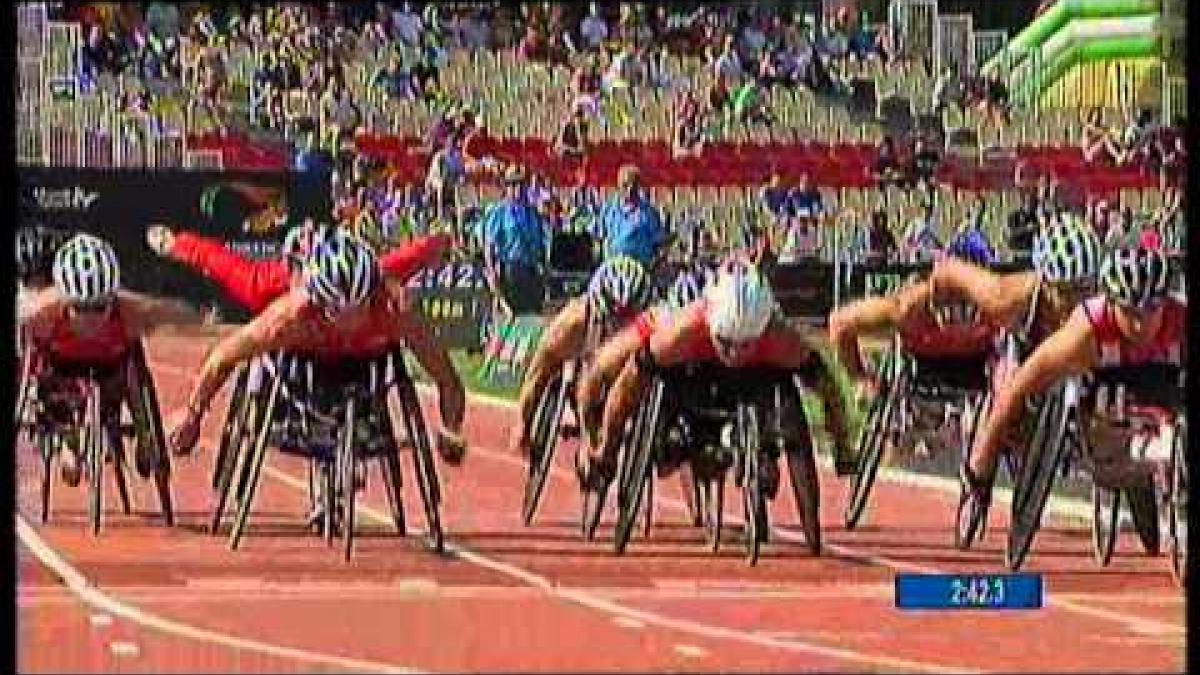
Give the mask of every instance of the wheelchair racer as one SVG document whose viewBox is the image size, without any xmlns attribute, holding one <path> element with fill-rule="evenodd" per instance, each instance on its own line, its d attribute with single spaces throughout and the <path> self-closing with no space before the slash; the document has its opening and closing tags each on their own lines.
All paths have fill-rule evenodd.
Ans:
<svg viewBox="0 0 1200 675">
<path fill-rule="evenodd" d="M 1000 328 L 959 296 L 935 298 L 934 281 L 927 279 L 911 281 L 890 295 L 859 300 L 835 311 L 829 319 L 829 337 L 841 362 L 856 382 L 860 399 L 880 394 L 879 379 L 864 367 L 859 350 L 859 337 L 865 333 L 898 333 L 901 351 L 916 358 L 937 360 L 952 364 L 943 369 L 950 378 L 960 370 L 957 365 L 989 359 L 993 352 Z M 968 234 L 957 239 L 947 248 L 948 255 L 979 266 L 993 262 L 993 253 L 985 241 Z M 857 469 L 856 457 L 847 456 L 834 464 L 838 475 L 853 475 Z"/>
<path fill-rule="evenodd" d="M 998 393 L 991 413 L 985 422 L 972 453 L 972 459 L 984 467 L 994 467 L 996 456 L 1005 439 L 1005 430 L 1018 421 L 1023 409 L 1023 401 L 1067 377 L 1112 368 L 1153 365 L 1186 366 L 1187 301 L 1169 294 L 1167 260 L 1160 252 L 1141 249 L 1117 249 L 1106 258 L 1101 275 L 1101 294 L 1088 299 L 1074 310 L 1065 325 L 1040 344 Z"/>
<path fill-rule="evenodd" d="M 183 231 L 175 232 L 165 225 L 153 225 L 147 229 L 147 243 L 154 251 L 197 270 L 220 285 L 235 302 L 253 314 L 257 314 L 299 282 L 303 259 L 314 243 L 325 235 L 324 229 L 305 224 L 290 230 L 284 240 L 281 259 L 260 261 L 251 260 L 229 249 L 222 241 Z M 406 281 L 423 268 L 434 264 L 442 258 L 451 241 L 451 235 L 436 235 L 422 238 L 383 254 L 379 259 L 379 266 L 386 277 Z"/>
<path fill-rule="evenodd" d="M 252 357 L 279 350 L 313 354 L 325 359 L 372 356 L 402 341 L 436 384 L 442 423 L 436 434 L 436 448 L 448 464 L 459 465 L 466 451 L 461 434 L 465 403 L 464 388 L 444 348 L 436 342 L 431 330 L 410 303 L 402 285 L 382 277 L 374 251 L 364 242 L 345 232 L 334 231 L 316 244 L 303 267 L 303 286 L 294 288 L 271 303 L 261 314 L 213 346 L 190 393 L 186 413 L 169 437 L 175 453 L 189 453 L 199 437 L 199 424 L 211 400 L 236 365 Z"/>
<path fill-rule="evenodd" d="M 1031 271 L 1001 274 L 952 258 L 936 261 L 930 279 L 938 292 L 964 297 L 994 324 L 1005 327 L 1012 348 L 993 373 L 993 389 L 998 391 L 1011 375 L 1017 363 L 1026 360 L 1035 349 L 1066 322 L 1075 306 L 1096 286 L 1102 255 L 1102 246 L 1097 234 L 1084 220 L 1071 214 L 1065 214 L 1045 226 L 1035 238 Z M 959 468 L 963 491 L 964 507 L 985 512 L 989 506 L 995 471 L 995 456 L 984 457 L 972 451 L 970 458 Z M 1023 424 L 1012 424 L 1004 443 L 1018 453 L 1022 453 L 1030 430 Z M 1010 422 L 1030 421 L 1035 418 L 1028 409 L 1036 403 L 1030 400 L 1023 404 L 1026 414 L 1010 416 Z"/>
<path fill-rule="evenodd" d="M 56 250 L 69 237 L 66 233 L 39 226 L 27 226 L 19 229 L 16 238 L 16 260 L 17 286 L 16 303 L 18 356 L 22 350 L 20 325 L 31 310 L 33 300 L 40 291 L 53 286 L 53 266 Z"/>
<path fill-rule="evenodd" d="M 89 234 L 78 234 L 61 246 L 55 255 L 52 271 L 53 285 L 36 293 L 30 301 L 28 314 L 20 323 L 35 364 L 32 375 L 39 382 L 39 392 L 49 399 L 67 395 L 66 380 L 95 369 L 101 373 L 101 407 L 105 419 L 119 419 L 119 404 L 129 389 L 125 359 L 143 335 L 161 326 L 172 324 L 201 324 L 200 313 L 178 301 L 154 298 L 120 289 L 120 267 L 115 251 L 106 241 Z M 60 459 L 60 473 L 67 485 L 78 485 L 80 474 L 78 448 L 70 446 Z M 147 462 L 138 461 L 139 468 L 149 466 Z M 117 427 L 109 427 L 111 434 Z"/>
<path fill-rule="evenodd" d="M 561 370 L 567 361 L 593 354 L 606 339 L 634 318 L 647 304 L 651 296 L 650 279 L 642 264 L 630 257 L 618 256 L 603 263 L 594 273 L 586 291 L 582 296 L 571 299 L 550 323 L 532 359 L 520 391 L 518 407 L 520 418 L 513 444 L 523 455 L 528 455 L 530 426 L 539 397 L 553 375 Z"/>
<path fill-rule="evenodd" d="M 836 454 L 842 454 L 849 443 L 843 406 L 828 368 L 811 336 L 787 324 L 778 313 L 778 306 L 766 280 L 755 266 L 728 262 L 703 297 L 680 310 L 659 315 L 660 321 L 646 315 L 634 325 L 640 342 L 635 356 L 625 361 L 607 396 L 597 442 L 592 447 L 576 456 L 577 475 L 585 489 L 604 490 L 615 474 L 616 454 L 625 426 L 647 387 L 652 369 L 697 362 L 719 364 L 729 367 L 769 367 L 795 369 L 817 364 L 817 392 L 825 403 L 826 417 L 834 439 Z M 772 496 L 778 485 L 777 467 L 772 467 L 771 490 Z"/>
</svg>

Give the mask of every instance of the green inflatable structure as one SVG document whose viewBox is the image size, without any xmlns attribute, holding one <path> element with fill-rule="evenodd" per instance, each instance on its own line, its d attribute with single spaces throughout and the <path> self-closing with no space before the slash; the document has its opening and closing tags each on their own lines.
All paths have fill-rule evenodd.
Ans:
<svg viewBox="0 0 1200 675">
<path fill-rule="evenodd" d="M 1159 59 L 1162 53 L 1161 0 L 1060 0 L 1037 18 L 983 66 L 983 73 L 988 76 L 999 74 L 1006 79 L 1014 102 L 1027 105 L 1076 66 L 1096 62 L 1133 59 Z"/>
</svg>

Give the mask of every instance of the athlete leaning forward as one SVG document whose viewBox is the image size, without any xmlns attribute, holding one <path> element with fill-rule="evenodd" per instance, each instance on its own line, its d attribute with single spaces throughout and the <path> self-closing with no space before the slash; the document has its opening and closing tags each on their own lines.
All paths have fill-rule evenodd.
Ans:
<svg viewBox="0 0 1200 675">
<path fill-rule="evenodd" d="M 274 353 L 302 354 L 325 372 L 335 371 L 340 362 L 364 362 L 401 346 L 411 351 L 436 386 L 442 422 L 436 433 L 436 448 L 447 464 L 460 465 L 466 449 L 461 434 L 465 402 L 462 385 L 447 354 L 413 306 L 402 282 L 422 267 L 435 261 L 446 247 L 445 237 L 429 238 L 385 254 L 388 275 L 369 245 L 354 235 L 327 227 L 301 228 L 292 231 L 285 242 L 285 260 L 251 263 L 256 274 L 238 275 L 225 266 L 208 265 L 210 258 L 196 264 L 207 274 L 222 282 L 247 306 L 265 305 L 253 320 L 228 335 L 211 350 L 197 379 L 181 422 L 171 434 L 172 445 L 182 453 L 193 447 L 198 437 L 200 421 L 210 401 L 235 366 L 244 361 Z M 151 245 L 178 256 L 180 234 L 163 243 L 164 228 L 150 230 Z M 210 251 L 224 257 L 222 246 Z M 200 248 L 192 241 L 192 253 Z"/>
<path fill-rule="evenodd" d="M 53 257 L 52 283 L 30 293 L 19 326 L 25 348 L 17 421 L 32 430 L 35 442 L 51 441 L 42 448 L 44 468 L 49 472 L 52 457 L 58 457 L 61 477 L 70 486 L 78 485 L 83 474 L 91 477 L 93 528 L 99 531 L 101 470 L 105 464 L 113 464 L 126 511 L 129 503 L 122 467 L 124 459 L 121 407 L 125 403 L 132 418 L 136 440 L 135 467 L 141 477 L 155 476 L 167 521 L 171 521 L 168 480 L 170 472 L 151 374 L 147 366 L 142 337 L 169 325 L 201 326 L 200 313 L 181 302 L 151 297 L 121 289 L 121 269 L 112 245 L 91 234 L 77 234 L 58 248 Z M 48 510 L 49 482 L 48 473 L 43 484 L 43 518 Z"/>
<path fill-rule="evenodd" d="M 642 405 L 655 375 L 684 367 L 723 372 L 768 370 L 803 374 L 824 402 L 826 425 L 834 439 L 834 456 L 842 456 L 850 450 L 844 407 L 829 368 L 820 351 L 817 337 L 789 323 L 782 315 L 768 283 L 757 266 L 745 260 L 727 260 L 701 295 L 695 282 L 682 281 L 673 289 L 677 306 L 669 304 L 644 311 L 602 346 L 580 384 L 578 405 L 583 417 L 586 445 L 576 456 L 576 471 L 583 490 L 604 493 L 617 473 L 618 453 L 634 412 Z M 803 417 L 799 393 L 794 386 L 785 387 L 781 409 L 771 413 L 778 417 L 788 454 L 808 445 Z M 696 461 L 699 448 L 684 440 L 680 443 L 664 443 L 659 475 L 665 475 L 686 460 L 691 461 L 693 472 L 705 465 Z M 773 461 L 763 467 L 765 491 L 772 499 L 778 488 L 778 468 Z M 671 392 L 671 407 L 687 406 L 689 392 Z"/>
</svg>

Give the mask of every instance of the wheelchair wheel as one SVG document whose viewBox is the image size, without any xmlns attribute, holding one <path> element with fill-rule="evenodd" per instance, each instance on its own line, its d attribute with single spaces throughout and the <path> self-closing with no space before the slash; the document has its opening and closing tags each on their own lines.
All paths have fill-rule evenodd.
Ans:
<svg viewBox="0 0 1200 675">
<path fill-rule="evenodd" d="M 103 472 L 105 461 L 104 451 L 105 443 L 103 426 L 100 407 L 101 400 L 99 384 L 94 381 L 87 383 L 83 434 L 85 442 L 81 444 L 89 474 L 89 520 L 93 535 L 98 535 L 101 527 L 102 505 Z"/>
<path fill-rule="evenodd" d="M 115 433 L 105 424 L 105 433 L 108 440 L 107 444 L 112 462 L 115 482 L 118 490 L 118 496 L 120 500 L 123 514 L 128 515 L 132 512 L 126 472 L 126 462 L 119 432 Z"/>
<path fill-rule="evenodd" d="M 233 445 L 241 436 L 241 428 L 245 420 L 246 410 L 250 402 L 246 394 L 250 371 L 254 366 L 250 364 L 239 369 L 229 400 L 213 470 L 212 485 L 214 491 L 219 490 L 219 486 L 228 481 L 227 475 L 233 471 L 232 464 L 236 462 Z"/>
<path fill-rule="evenodd" d="M 967 550 L 978 539 L 983 538 L 987 525 L 988 509 L 974 508 L 970 514 L 963 513 L 966 504 L 961 504 L 956 511 L 955 521 L 955 546 L 961 550 Z M 960 459 L 965 462 L 968 460 L 979 429 L 990 408 L 991 392 L 989 391 L 980 396 L 975 405 L 968 434 L 962 441 L 960 452 Z M 1012 453 L 1004 452 L 1005 464 L 1012 478 L 1013 472 L 1012 465 L 1009 461 Z M 970 400 L 965 404 L 970 406 Z"/>
<path fill-rule="evenodd" d="M 229 545 L 232 550 L 237 550 L 244 533 L 259 481 L 270 435 L 271 427 L 282 387 L 283 376 L 275 376 L 271 381 L 261 411 L 254 419 L 253 434 L 248 434 L 252 445 L 247 449 L 238 477 L 237 513 L 230 535 Z M 220 518 L 220 511 L 216 512 L 215 518 Z"/>
<path fill-rule="evenodd" d="M 1021 567 L 1039 527 L 1051 490 L 1067 451 L 1069 426 L 1073 412 L 1066 405 L 1064 390 L 1060 389 L 1045 399 L 1034 436 L 1034 442 L 1030 446 L 1016 494 L 1025 496 L 1021 501 L 1014 497 L 1014 504 L 1021 503 L 1020 507 L 1015 509 L 1008 535 L 1005 555 L 1007 566 L 1015 572 Z"/>
<path fill-rule="evenodd" d="M 42 523 L 48 522 L 52 481 L 52 462 L 54 454 L 54 445 L 55 441 L 50 434 L 39 434 L 37 440 L 42 461 L 41 506 L 41 519 Z"/>
<path fill-rule="evenodd" d="M 720 547 L 723 524 L 724 492 L 726 475 L 724 471 L 720 471 L 716 477 L 711 478 L 705 486 L 706 497 L 704 511 L 707 534 L 712 552 L 717 553 Z"/>
<path fill-rule="evenodd" d="M 1122 490 L 1110 489 L 1094 484 L 1092 488 L 1093 506 L 1093 518 L 1092 529 L 1093 551 L 1096 562 L 1102 566 L 1107 566 L 1110 562 L 1115 547 L 1115 543 L 1119 527 L 1119 521 L 1121 497 Z"/>
<path fill-rule="evenodd" d="M 819 517 L 820 491 L 816 464 L 811 445 L 805 445 L 791 450 L 787 453 L 787 466 L 801 526 L 810 551 L 815 557 L 821 554 L 821 527 Z"/>
<path fill-rule="evenodd" d="M 399 455 L 399 448 L 395 442 L 396 435 L 386 396 L 379 396 L 377 403 L 378 407 L 381 412 L 381 421 L 384 436 L 392 441 L 392 445 L 382 456 L 378 458 L 391 514 L 398 533 L 401 537 L 406 536 L 406 527 L 403 500 L 403 480 Z"/>
<path fill-rule="evenodd" d="M 553 462 L 555 451 L 558 445 L 558 431 L 565 408 L 568 384 L 565 374 L 559 373 L 542 392 L 533 418 L 530 454 L 522 510 L 523 523 L 527 526 L 531 525 L 539 505 Z"/>
<path fill-rule="evenodd" d="M 355 521 L 355 501 L 357 489 L 355 483 L 355 472 L 357 460 L 354 442 L 357 421 L 356 399 L 352 396 L 346 401 L 345 424 L 341 432 L 341 437 L 337 457 L 339 491 L 333 494 L 340 494 L 343 512 L 342 520 L 343 550 L 344 560 L 349 561 L 352 553 Z"/>
<path fill-rule="evenodd" d="M 428 544 L 433 551 L 440 554 L 444 552 L 444 534 L 440 519 L 440 490 L 430 443 L 419 402 L 412 382 L 406 378 L 397 387 L 407 432 L 414 445 L 413 464 L 425 512 Z"/>
<path fill-rule="evenodd" d="M 250 452 L 265 416 L 264 406 L 266 397 L 275 380 L 264 367 L 262 373 L 263 378 L 257 391 L 243 391 L 240 402 L 231 398 L 229 410 L 225 422 L 225 427 L 229 431 L 227 452 L 222 459 L 219 455 L 215 468 L 217 472 L 215 489 L 216 503 L 210 520 L 209 533 L 216 534 L 223 518 L 231 489 L 237 480 L 237 492 L 234 503 L 239 503 L 244 494 Z"/>
<path fill-rule="evenodd" d="M 1169 466 L 1168 493 L 1164 506 L 1168 510 L 1167 526 L 1171 568 L 1173 577 L 1180 587 L 1186 586 L 1187 547 L 1187 476 L 1186 455 L 1187 449 L 1186 424 L 1179 424 L 1176 429 Z"/>
<path fill-rule="evenodd" d="M 846 529 L 855 529 L 864 511 L 881 462 L 888 435 L 891 431 L 892 420 L 899 405 L 900 374 L 895 372 L 885 385 L 885 392 L 875 398 L 862 425 L 857 446 L 859 461 L 857 470 L 851 481 L 851 496 L 844 514 Z"/>
<path fill-rule="evenodd" d="M 139 377 L 138 392 L 139 399 L 138 403 L 144 419 L 146 432 L 149 438 L 145 439 L 154 450 L 153 477 L 161 509 L 166 525 L 174 526 L 173 506 L 170 488 L 170 479 L 171 473 L 170 458 L 158 403 L 158 399 L 152 375 L 147 364 L 143 346 L 139 343 L 133 352 L 134 366 Z M 138 446 L 143 445 L 139 438 Z M 145 461 L 139 457 L 138 461 Z"/>
<path fill-rule="evenodd" d="M 1152 481 L 1147 484 L 1125 489 L 1125 498 L 1128 503 L 1134 526 L 1146 554 L 1156 557 L 1160 551 L 1160 533 L 1158 515 L 1158 493 Z"/>
<path fill-rule="evenodd" d="M 626 503 L 620 506 L 614 536 L 614 550 L 619 554 L 623 554 L 627 546 L 640 510 L 647 480 L 651 478 L 652 460 L 659 436 L 662 431 L 661 419 L 663 391 L 663 383 L 657 379 L 652 388 L 649 400 L 642 433 L 633 435 L 638 443 L 628 442 L 625 450 L 631 454 L 629 471 L 626 475 Z"/>
<path fill-rule="evenodd" d="M 747 560 L 750 565 L 755 565 L 760 555 L 761 545 L 767 538 L 769 528 L 765 496 L 762 483 L 763 477 L 761 462 L 770 460 L 763 456 L 756 407 L 743 403 L 739 408 L 738 421 L 741 434 L 739 451 L 742 456 L 742 473 L 741 477 L 745 524 L 745 541 Z"/>
</svg>

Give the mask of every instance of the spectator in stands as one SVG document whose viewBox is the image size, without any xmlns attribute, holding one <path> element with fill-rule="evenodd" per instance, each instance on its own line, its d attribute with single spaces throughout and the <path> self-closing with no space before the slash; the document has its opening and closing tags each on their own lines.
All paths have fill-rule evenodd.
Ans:
<svg viewBox="0 0 1200 675">
<path fill-rule="evenodd" d="M 625 255 L 640 261 L 648 271 L 654 267 L 668 240 L 668 235 L 658 210 L 647 198 L 643 190 L 640 172 L 636 166 L 626 165 L 619 169 L 617 191 L 604 205 L 592 233 L 595 240 L 601 244 L 605 257 Z"/>
<path fill-rule="evenodd" d="M 382 90 L 390 100 L 394 101 L 411 98 L 416 98 L 408 72 L 403 67 L 399 55 L 392 52 L 387 61 L 387 65 L 376 70 L 370 79 L 370 86 Z"/>
<path fill-rule="evenodd" d="M 1027 190 L 1022 193 L 1022 204 L 1010 214 L 1007 221 L 1006 238 L 1007 245 L 1013 255 L 1019 258 L 1027 257 L 1031 254 L 1035 238 L 1039 228 L 1037 192 L 1032 190 Z"/>
<path fill-rule="evenodd" d="M 585 117 L 585 107 L 578 105 L 574 105 L 568 118 L 564 121 L 556 138 L 554 149 L 557 155 L 567 160 L 567 166 L 572 170 L 578 170 L 583 164 L 588 147 L 587 128 Z"/>
<path fill-rule="evenodd" d="M 1122 155 L 1120 148 L 1113 140 L 1111 132 L 1104 123 L 1101 111 L 1098 107 L 1093 107 L 1087 114 L 1084 126 L 1081 135 L 1081 148 L 1085 162 L 1092 164 L 1116 164 Z"/>
<path fill-rule="evenodd" d="M 790 199 L 795 218 L 794 228 L 802 241 L 812 242 L 812 247 L 805 247 L 806 251 L 819 245 L 819 240 L 823 231 L 822 223 L 826 214 L 822 194 L 812 183 L 808 173 L 801 173 L 795 189 L 792 193 Z"/>
<path fill-rule="evenodd" d="M 463 138 L 462 153 L 467 174 L 490 176 L 498 179 L 503 170 L 503 161 L 496 156 L 497 148 L 496 141 L 489 133 L 478 113 L 473 111 L 463 111 Z"/>
<path fill-rule="evenodd" d="M 712 58 L 712 68 L 714 77 L 718 80 L 724 80 L 729 84 L 740 82 L 744 72 L 741 58 L 736 48 L 734 35 L 727 35 L 724 40 L 721 52 Z"/>
<path fill-rule="evenodd" d="M 916 139 L 912 163 L 912 174 L 917 187 L 926 191 L 932 201 L 935 188 L 935 176 L 942 158 L 936 146 L 928 142 L 923 138 Z"/>
<path fill-rule="evenodd" d="M 1156 152 L 1159 158 L 1158 172 L 1159 178 L 1159 189 L 1165 193 L 1179 191 L 1186 180 L 1187 168 L 1187 155 L 1185 137 L 1182 133 L 1168 133 L 1161 131 L 1156 135 L 1155 142 Z"/>
<path fill-rule="evenodd" d="M 941 249 L 942 245 L 937 235 L 937 225 L 935 204 L 932 200 L 928 200 L 921 206 L 919 214 L 911 220 L 904 236 L 902 254 L 905 261 L 912 263 L 930 260 L 933 253 Z"/>
<path fill-rule="evenodd" d="M 908 179 L 901 167 L 894 139 L 889 135 L 885 135 L 877 149 L 877 157 L 871 169 L 871 176 L 876 182 L 878 188 L 885 188 L 889 186 L 905 187 L 908 183 Z"/>
<path fill-rule="evenodd" d="M 867 231 L 866 250 L 868 261 L 879 263 L 886 263 L 895 259 L 897 248 L 895 237 L 889 225 L 886 212 L 882 209 L 878 209 L 872 213 L 870 225 Z"/>
<path fill-rule="evenodd" d="M 602 44 L 609 38 L 608 22 L 601 14 L 598 3 L 592 2 L 589 6 L 588 14 L 582 20 L 579 27 L 579 31 L 581 38 L 581 49 L 598 54 Z"/>
<path fill-rule="evenodd" d="M 445 222 L 454 222 L 457 208 L 459 187 L 466 182 L 466 170 L 461 150 L 461 135 L 456 131 L 447 140 L 444 146 L 432 155 L 425 183 L 425 188 L 433 203 L 434 217 Z"/>
<path fill-rule="evenodd" d="M 784 182 L 780 174 L 776 172 L 771 175 L 766 184 L 760 189 L 759 200 L 773 221 L 786 227 L 794 213 L 793 196 L 789 188 Z"/>
<path fill-rule="evenodd" d="M 693 90 L 685 88 L 680 93 L 673 110 L 672 139 L 672 155 L 676 158 L 692 156 L 698 156 L 703 150 L 704 130 L 700 105 Z"/>
<path fill-rule="evenodd" d="M 1155 133 L 1155 126 L 1153 112 L 1148 109 L 1140 109 L 1135 115 L 1131 115 L 1126 127 L 1115 145 L 1119 152 L 1115 162 L 1119 166 L 1144 162 L 1148 159 L 1151 143 Z"/>
<path fill-rule="evenodd" d="M 485 213 L 482 224 L 485 274 L 492 288 L 513 312 L 520 314 L 540 312 L 544 301 L 544 285 L 542 275 L 547 252 L 545 223 L 536 211 L 525 199 L 525 176 L 522 169 L 513 165 L 505 174 L 506 197 Z"/>
<path fill-rule="evenodd" d="M 933 114 L 941 116 L 948 107 L 952 104 L 957 108 L 961 115 L 964 111 L 964 101 L 965 95 L 963 83 L 953 65 L 946 65 L 938 77 L 933 88 L 932 101 Z"/>
<path fill-rule="evenodd" d="M 322 144 L 338 157 L 346 143 L 352 143 L 355 132 L 360 127 L 362 120 L 360 109 L 352 99 L 349 90 L 336 80 L 331 80 L 319 103 L 319 127 L 322 139 Z"/>
<path fill-rule="evenodd" d="M 391 18 L 392 37 L 397 40 L 404 46 L 410 49 L 415 49 L 420 45 L 422 24 L 421 17 L 412 10 L 411 2 L 404 2 L 393 11 Z"/>
<path fill-rule="evenodd" d="M 581 171 L 577 174 L 575 186 L 566 200 L 564 217 L 565 222 L 572 231 L 587 231 L 587 226 L 599 217 L 602 206 L 602 201 L 598 188 L 588 184 L 586 173 Z"/>
</svg>

